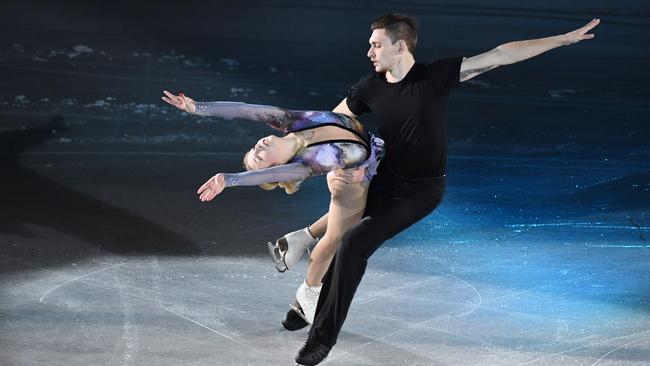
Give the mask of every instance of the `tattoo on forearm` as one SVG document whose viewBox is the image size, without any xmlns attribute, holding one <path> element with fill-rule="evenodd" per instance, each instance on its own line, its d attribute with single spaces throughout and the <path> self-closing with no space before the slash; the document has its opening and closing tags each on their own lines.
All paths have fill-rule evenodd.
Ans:
<svg viewBox="0 0 650 366">
<path fill-rule="evenodd" d="M 469 79 L 470 78 L 491 70 L 497 67 L 497 65 L 494 65 L 486 67 L 483 68 L 466 70 L 460 73 L 460 81 L 464 81 Z"/>
</svg>

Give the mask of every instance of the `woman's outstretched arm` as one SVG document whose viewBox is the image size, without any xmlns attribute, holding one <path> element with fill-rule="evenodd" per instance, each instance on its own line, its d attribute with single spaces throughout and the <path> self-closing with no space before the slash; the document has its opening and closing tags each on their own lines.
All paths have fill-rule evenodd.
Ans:
<svg viewBox="0 0 650 366">
<path fill-rule="evenodd" d="M 300 163 L 290 163 L 263 169 L 238 173 L 219 173 L 212 177 L 199 188 L 197 193 L 202 201 L 209 201 L 222 192 L 224 188 L 236 186 L 253 186 L 268 183 L 280 182 L 297 181 L 303 180 L 313 175 L 312 169 Z"/>
<path fill-rule="evenodd" d="M 166 102 L 180 109 L 192 114 L 203 116 L 212 116 L 227 119 L 231 119 L 240 118 L 255 121 L 263 122 L 274 128 L 283 132 L 287 132 L 294 122 L 304 118 L 304 113 L 284 109 L 272 106 L 251 104 L 236 102 L 217 101 L 213 102 L 197 102 L 181 93 L 179 95 L 175 95 L 167 91 L 163 91 L 164 95 L 162 99 Z"/>
</svg>

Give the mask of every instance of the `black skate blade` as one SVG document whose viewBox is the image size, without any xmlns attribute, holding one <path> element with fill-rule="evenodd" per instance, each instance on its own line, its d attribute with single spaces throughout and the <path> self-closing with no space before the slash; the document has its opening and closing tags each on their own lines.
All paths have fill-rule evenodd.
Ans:
<svg viewBox="0 0 650 366">
<path fill-rule="evenodd" d="M 296 331 L 304 328 L 310 325 L 300 316 L 298 314 L 292 307 L 287 312 L 283 320 L 282 321 L 282 325 L 285 330 L 292 331 Z"/>
<path fill-rule="evenodd" d="M 276 270 L 280 272 L 281 273 L 285 272 L 287 269 L 286 264 L 285 266 L 284 260 L 280 252 L 280 248 L 276 245 L 270 242 L 267 242 L 267 247 L 268 249 L 275 266 Z"/>
<path fill-rule="evenodd" d="M 293 304 L 289 305 L 291 306 L 292 310 L 300 316 L 307 324 L 311 324 L 304 314 L 304 313 L 300 307 Z"/>
</svg>

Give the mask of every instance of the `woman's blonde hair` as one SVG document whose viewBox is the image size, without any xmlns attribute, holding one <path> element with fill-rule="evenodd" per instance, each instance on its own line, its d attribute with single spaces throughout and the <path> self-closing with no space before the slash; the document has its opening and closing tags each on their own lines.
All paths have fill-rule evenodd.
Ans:
<svg viewBox="0 0 650 366">
<path fill-rule="evenodd" d="M 276 187 L 280 187 L 284 189 L 287 194 L 293 194 L 298 190 L 300 185 L 300 181 L 289 181 L 285 182 L 280 182 L 268 183 L 260 184 L 259 187 L 265 190 L 272 190 L 276 188 Z M 247 157 L 250 151 L 244 155 L 243 164 L 244 168 L 248 171 L 252 170 L 245 161 L 247 161 Z"/>
</svg>

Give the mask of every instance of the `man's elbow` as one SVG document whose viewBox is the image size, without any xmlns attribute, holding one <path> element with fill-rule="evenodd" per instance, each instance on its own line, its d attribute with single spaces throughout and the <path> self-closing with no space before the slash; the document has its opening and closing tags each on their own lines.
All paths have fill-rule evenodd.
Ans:
<svg viewBox="0 0 650 366">
<path fill-rule="evenodd" d="M 494 58 L 494 65 L 495 67 L 499 66 L 512 64 L 517 62 L 517 61 L 514 55 L 515 50 L 513 45 L 509 43 L 501 45 L 492 50 Z"/>
</svg>

